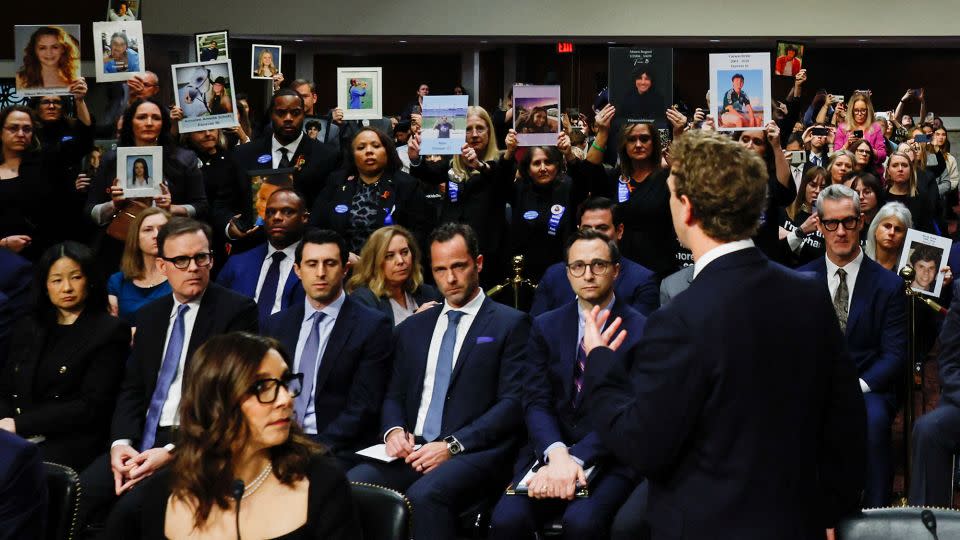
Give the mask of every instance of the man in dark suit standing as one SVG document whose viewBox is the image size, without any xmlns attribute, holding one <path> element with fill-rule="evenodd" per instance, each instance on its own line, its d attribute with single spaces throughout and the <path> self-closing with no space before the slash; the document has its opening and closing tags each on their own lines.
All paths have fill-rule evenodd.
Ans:
<svg viewBox="0 0 960 540">
<path fill-rule="evenodd" d="M 650 486 L 648 515 L 654 538 L 818 539 L 845 513 L 859 508 L 865 450 L 865 411 L 854 364 L 849 357 L 831 304 L 820 282 L 772 263 L 752 243 L 767 199 L 765 163 L 759 157 L 721 134 L 693 130 L 676 139 L 671 147 L 670 206 L 674 227 L 682 244 L 691 250 L 695 261 L 694 278 L 689 288 L 651 316 L 627 366 L 613 354 L 626 337 L 615 320 L 601 333 L 608 316 L 586 317 L 584 343 L 588 353 L 586 379 L 588 416 L 603 443 L 618 457 L 647 478 Z M 784 321 L 794 313 L 804 313 L 803 347 L 783 343 Z"/>
<path fill-rule="evenodd" d="M 490 539 L 532 539 L 545 520 L 562 514 L 566 538 L 586 539 L 608 539 L 613 516 L 637 483 L 636 473 L 609 453 L 585 419 L 583 403 L 592 399 L 583 389 L 583 375 L 588 368 L 582 344 L 584 310 L 608 311 L 613 319 L 619 318 L 628 338 L 616 353 L 622 362 L 641 336 L 645 318 L 614 294 L 614 284 L 619 276 L 621 256 L 615 242 L 599 231 L 588 229 L 576 232 L 568 242 L 565 266 L 569 284 L 576 293 L 576 299 L 535 319 L 527 349 L 527 360 L 523 388 L 524 417 L 531 444 L 519 455 L 514 483 L 518 484 L 535 463 L 541 466 L 527 484 L 529 496 L 503 495 L 493 512 Z M 590 497 L 574 498 L 577 486 L 587 484 L 586 471 L 595 466 L 599 472 L 589 484 Z"/>
<path fill-rule="evenodd" d="M 252 298 L 257 302 L 260 325 L 263 326 L 269 316 L 303 301 L 303 290 L 294 268 L 294 257 L 306 227 L 308 215 L 303 196 L 291 188 L 281 188 L 271 194 L 266 203 L 265 212 L 265 223 L 267 242 L 230 258 L 217 277 L 217 283 L 243 295 Z"/>
<path fill-rule="evenodd" d="M 614 286 L 618 298 L 645 316 L 650 314 L 659 307 L 658 288 L 657 278 L 652 271 L 626 258 L 622 258 L 619 273 Z M 567 275 L 567 266 L 560 262 L 548 267 L 537 287 L 530 312 L 531 316 L 536 316 L 570 303 L 576 296 Z M 604 197 L 594 197 L 584 202 L 579 209 L 578 228 L 595 230 L 605 235 L 612 241 L 619 244 L 623 234 L 624 226 L 618 212 L 616 203 Z"/>
<path fill-rule="evenodd" d="M 413 521 L 413 536 L 419 540 L 448 540 L 455 537 L 456 515 L 478 501 L 505 488 L 521 429 L 520 386 L 525 348 L 529 332 L 529 316 L 487 298 L 479 287 L 479 273 L 484 265 L 475 232 L 467 225 L 450 223 L 437 228 L 430 237 L 433 276 L 445 299 L 444 304 L 411 316 L 397 327 L 391 378 L 381 414 L 386 455 L 397 459 L 390 463 L 369 462 L 358 465 L 347 474 L 351 480 L 376 483 L 404 491 L 422 518 Z"/>
<path fill-rule="evenodd" d="M 294 269 L 306 293 L 305 299 L 274 315 L 267 322 L 262 333 L 277 338 L 293 356 L 292 372 L 304 373 L 303 390 L 295 400 L 295 413 L 305 432 L 316 440 L 328 446 L 345 466 L 355 464 L 355 452 L 378 441 L 380 408 L 386 388 L 392 344 L 392 324 L 385 315 L 355 301 L 343 292 L 343 282 L 347 267 L 348 250 L 344 239 L 335 232 L 327 230 L 308 230 L 296 251 Z"/>
<path fill-rule="evenodd" d="M 827 286 L 851 356 L 856 366 L 867 412 L 867 473 L 863 504 L 867 507 L 887 506 L 891 503 L 893 472 L 891 426 L 896 413 L 896 387 L 901 381 L 907 348 L 906 319 L 902 279 L 865 256 L 860 246 L 860 234 L 864 226 L 857 192 L 843 185 L 831 185 L 820 192 L 817 201 L 818 227 L 825 240 L 826 255 L 801 267 L 799 271 L 812 272 Z"/>
<path fill-rule="evenodd" d="M 0 429 L 0 540 L 43 539 L 46 526 L 47 494 L 46 476 L 38 447 L 15 434 Z"/>
<path fill-rule="evenodd" d="M 196 349 L 212 336 L 233 331 L 258 332 L 257 308 L 252 300 L 210 282 L 212 232 L 209 226 L 188 218 L 174 217 L 160 229 L 157 240 L 159 269 L 165 275 L 174 293 L 143 306 L 137 314 L 135 342 L 115 409 L 111 429 L 113 442 L 109 454 L 97 458 L 81 475 L 81 526 L 101 514 L 120 496 L 130 491 L 130 495 L 122 497 L 108 520 L 106 535 L 111 538 L 123 538 L 124 519 L 135 519 L 141 496 L 140 490 L 130 489 L 172 460 L 179 420 L 178 410 L 186 363 Z"/>
</svg>

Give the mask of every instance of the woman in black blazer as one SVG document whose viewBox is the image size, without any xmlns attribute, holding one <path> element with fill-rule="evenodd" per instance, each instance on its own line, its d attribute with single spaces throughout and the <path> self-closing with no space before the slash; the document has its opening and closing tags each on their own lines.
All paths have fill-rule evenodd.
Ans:
<svg viewBox="0 0 960 540">
<path fill-rule="evenodd" d="M 334 230 L 346 239 L 351 253 L 359 254 L 368 237 L 376 230 L 386 225 L 401 225 L 412 231 L 417 238 L 424 240 L 432 227 L 428 214 L 425 196 L 417 180 L 401 171 L 402 165 L 392 141 L 380 130 L 366 126 L 355 135 L 350 146 L 346 168 L 331 175 L 325 187 L 315 201 L 311 214 L 311 225 Z"/>
<path fill-rule="evenodd" d="M 411 315 L 442 300 L 440 293 L 433 287 L 423 283 L 421 255 L 417 241 L 408 230 L 400 226 L 386 226 L 372 233 L 360 254 L 360 260 L 346 286 L 352 297 L 363 304 L 381 311 L 389 317 L 395 326 Z"/>
<path fill-rule="evenodd" d="M 95 254 L 85 246 L 69 241 L 49 248 L 37 263 L 36 276 L 37 300 L 34 312 L 20 321 L 12 334 L 7 362 L 0 370 L 0 428 L 37 441 L 44 460 L 60 463 L 82 471 L 107 445 L 113 405 L 118 393 L 131 336 L 129 326 L 108 314 L 105 278 L 96 268 Z"/>
</svg>

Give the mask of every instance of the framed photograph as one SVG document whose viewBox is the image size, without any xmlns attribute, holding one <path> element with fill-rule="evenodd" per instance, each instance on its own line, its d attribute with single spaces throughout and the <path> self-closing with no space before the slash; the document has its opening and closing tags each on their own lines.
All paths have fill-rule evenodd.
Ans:
<svg viewBox="0 0 960 540">
<path fill-rule="evenodd" d="M 295 170 L 294 166 L 286 168 L 252 170 L 246 171 L 251 183 L 252 206 L 255 225 L 260 226 L 264 224 L 266 204 L 271 194 L 278 189 L 284 187 L 293 187 L 293 175 Z"/>
<path fill-rule="evenodd" d="M 161 194 L 160 185 L 163 177 L 162 146 L 152 146 L 148 147 L 117 147 L 117 174 L 126 198 L 147 197 L 154 197 Z"/>
<path fill-rule="evenodd" d="M 251 79 L 261 79 L 272 80 L 273 76 L 281 72 L 281 59 L 282 47 L 278 45 L 253 44 L 251 51 Z"/>
<path fill-rule="evenodd" d="M 69 95 L 69 85 L 80 78 L 80 26 L 75 24 L 71 25 L 55 25 L 18 25 L 14 26 L 16 74 L 16 87 L 21 96 L 28 97 L 47 95 Z"/>
<path fill-rule="evenodd" d="M 466 138 L 468 96 L 460 95 L 438 96 L 427 95 L 423 97 L 421 141 L 420 151 L 422 155 L 459 155 Z"/>
<path fill-rule="evenodd" d="M 734 53 L 730 54 L 709 54 L 710 94 L 711 106 L 715 116 L 718 130 L 739 131 L 761 128 L 772 119 L 770 60 L 770 53 Z"/>
<path fill-rule="evenodd" d="M 560 111 L 560 87 L 556 85 L 515 85 L 513 88 L 514 124 L 519 146 L 551 146 L 556 145 L 561 126 Z"/>
<path fill-rule="evenodd" d="M 803 43 L 779 41 L 778 40 L 775 53 L 774 74 L 780 76 L 791 77 L 795 77 L 802 67 L 803 56 L 805 47 Z"/>
<path fill-rule="evenodd" d="M 609 47 L 608 52 L 608 84 L 609 100 L 616 108 L 615 122 L 619 125 L 612 128 L 612 133 L 619 133 L 619 126 L 629 123 L 653 122 L 658 129 L 669 129 L 665 111 L 673 104 L 673 49 L 664 47 Z"/>
<path fill-rule="evenodd" d="M 304 117 L 303 130 L 304 134 L 313 139 L 321 143 L 325 143 L 327 139 L 327 135 L 329 131 L 329 119 L 325 118 L 310 116 Z"/>
<path fill-rule="evenodd" d="M 912 290 L 934 297 L 939 297 L 943 286 L 944 273 L 942 269 L 946 268 L 952 241 L 948 238 L 942 237 L 913 229 L 908 229 L 897 271 L 908 265 L 914 269 L 915 277 L 911 286 Z"/>
<path fill-rule="evenodd" d="M 337 69 L 337 107 L 344 111 L 344 120 L 382 119 L 382 69 L 378 67 L 345 67 Z"/>
<path fill-rule="evenodd" d="M 143 47 L 142 23 L 138 21 L 120 21 L 116 22 L 93 22 L 93 29 L 94 42 L 99 48 L 97 52 L 95 64 L 96 72 L 96 81 L 101 82 L 111 82 L 127 80 L 135 74 L 145 72 L 145 53 Z"/>
<path fill-rule="evenodd" d="M 225 60 L 229 58 L 228 47 L 228 31 L 226 30 L 195 34 L 196 59 L 200 62 L 204 62 L 218 60 Z"/>
<path fill-rule="evenodd" d="M 106 21 L 124 21 L 128 22 L 140 19 L 140 8 L 141 0 L 107 0 L 107 12 Z"/>
<path fill-rule="evenodd" d="M 238 125 L 235 112 L 237 108 L 231 62 L 227 59 L 218 61 L 175 64 L 171 66 L 173 78 L 176 84 L 175 93 L 175 104 L 183 110 L 184 118 L 179 121 L 179 132 L 186 133 L 208 129 L 232 127 Z"/>
</svg>

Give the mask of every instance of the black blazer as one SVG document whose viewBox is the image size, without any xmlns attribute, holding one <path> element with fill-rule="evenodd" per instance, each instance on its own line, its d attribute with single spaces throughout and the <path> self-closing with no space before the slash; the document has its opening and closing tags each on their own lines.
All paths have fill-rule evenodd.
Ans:
<svg viewBox="0 0 960 540">
<path fill-rule="evenodd" d="M 294 187 L 306 197 L 307 208 L 311 207 L 318 194 L 322 191 L 327 181 L 327 177 L 339 166 L 339 154 L 328 145 L 322 144 L 304 135 L 290 161 L 295 168 L 294 177 Z M 244 200 L 253 201 L 247 172 L 251 170 L 268 169 L 272 168 L 272 134 L 268 134 L 248 143 L 239 145 L 233 149 L 232 155 L 240 182 L 246 188 Z M 252 208 L 248 208 L 246 216 L 252 215 Z"/>
<path fill-rule="evenodd" d="M 0 417 L 14 417 L 18 434 L 25 437 L 43 435 L 46 440 L 40 447 L 46 460 L 83 468 L 100 453 L 108 435 L 110 417 L 129 351 L 130 329 L 126 323 L 108 314 L 84 310 L 71 328 L 75 341 L 58 343 L 56 350 L 69 352 L 51 362 L 44 352 L 50 330 L 31 316 L 21 320 L 11 337 L 9 357 L 0 374 Z"/>
<path fill-rule="evenodd" d="M 392 326 L 387 318 L 378 312 L 359 303 L 347 296 L 341 308 L 325 349 L 317 372 L 314 398 L 316 421 L 319 438 L 335 451 L 354 451 L 373 444 L 378 438 L 378 417 L 387 382 L 390 365 Z M 305 310 L 303 300 L 273 315 L 265 323 L 263 333 L 280 340 L 293 362 Z"/>
<path fill-rule="evenodd" d="M 855 366 L 848 353 L 824 283 L 771 262 L 755 247 L 720 256 L 701 271 L 686 290 L 651 315 L 626 367 L 608 347 L 594 349 L 587 359 L 588 416 L 606 447 L 650 481 L 648 514 L 654 538 L 714 539 L 718 536 L 741 539 L 808 539 L 821 537 L 825 528 L 834 526 L 842 514 L 858 511 L 864 480 L 866 448 L 866 413 Z M 803 337 L 796 345 L 785 340 L 784 322 L 797 313 L 804 313 Z"/>
<path fill-rule="evenodd" d="M 136 314 L 137 331 L 133 349 L 114 412 L 111 431 L 113 440 L 130 439 L 137 448 L 142 435 L 147 409 L 158 378 L 169 322 L 174 300 L 171 294 L 143 306 Z M 213 336 L 234 331 L 258 332 L 258 314 L 257 307 L 253 300 L 211 282 L 203 296 L 191 335 L 187 351 L 187 363 L 201 345 Z"/>
<path fill-rule="evenodd" d="M 350 295 L 354 300 L 364 305 L 380 311 L 388 317 L 392 325 L 396 325 L 394 318 L 393 309 L 390 302 L 390 298 L 386 296 L 376 297 L 370 289 L 366 287 L 359 287 L 353 291 Z M 435 287 L 424 283 L 415 291 L 411 295 L 419 306 L 431 301 L 443 302 L 443 297 Z"/>
</svg>

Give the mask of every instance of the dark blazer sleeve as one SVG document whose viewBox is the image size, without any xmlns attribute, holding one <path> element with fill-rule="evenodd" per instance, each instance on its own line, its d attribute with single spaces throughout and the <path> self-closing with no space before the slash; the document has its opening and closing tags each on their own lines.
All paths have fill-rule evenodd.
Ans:
<svg viewBox="0 0 960 540">
<path fill-rule="evenodd" d="M 150 397 L 146 395 L 142 363 L 144 357 L 150 354 L 148 341 L 156 342 L 147 338 L 158 332 L 166 333 L 163 304 L 155 302 L 142 307 L 135 315 L 138 331 L 131 354 L 127 363 L 113 415 L 111 427 L 111 440 L 128 439 L 135 443 L 141 438 L 146 411 Z"/>
<path fill-rule="evenodd" d="M 164 176 L 168 178 L 169 188 L 171 192 L 171 200 L 173 204 L 182 205 L 191 205 L 196 211 L 195 219 L 205 220 L 209 209 L 202 172 L 200 171 L 198 158 L 195 153 L 189 150 L 178 148 L 170 161 L 170 165 L 174 165 L 174 170 L 165 172 Z"/>
<path fill-rule="evenodd" d="M 427 162 L 422 155 L 419 165 L 410 165 L 410 175 L 424 182 L 425 184 L 434 186 L 443 184 L 449 180 L 448 172 L 450 167 L 450 159 L 442 159 L 436 162 Z"/>
<path fill-rule="evenodd" d="M 29 538 L 42 538 L 46 523 L 47 493 L 45 474 L 38 447 L 10 433 L 0 432 L 0 540 L 17 540 Z"/>
<path fill-rule="evenodd" d="M 402 331 L 411 329 L 407 320 L 397 327 L 397 332 L 393 333 L 394 343 L 391 362 L 392 366 L 391 373 L 381 412 L 381 437 L 388 430 L 394 427 L 401 427 L 411 432 L 415 426 L 408 422 L 416 420 L 406 418 L 404 407 L 408 385 L 407 376 L 415 376 L 406 361 L 406 351 Z M 429 339 L 429 335 L 421 338 Z"/>
<path fill-rule="evenodd" d="M 548 340 L 543 333 L 539 321 L 535 321 L 530 332 L 526 354 L 526 364 L 524 369 L 523 402 L 525 421 L 535 454 L 539 459 L 548 446 L 559 441 L 568 445 L 574 441 L 565 441 L 554 409 L 554 402 L 549 375 L 551 362 L 553 358 L 550 351 Z"/>
<path fill-rule="evenodd" d="M 344 473 L 337 465 L 327 458 L 313 458 L 309 475 L 310 481 L 310 494 L 308 514 L 310 537 L 319 540 L 354 540 L 362 538 L 362 534 L 352 497 L 350 485 Z"/>
<path fill-rule="evenodd" d="M 633 283 L 630 297 L 624 299 L 630 306 L 638 311 L 644 316 L 648 316 L 660 307 L 660 289 L 659 284 L 654 273 L 639 267 L 638 273 Z M 646 272 L 640 276 L 641 270 Z"/>
<path fill-rule="evenodd" d="M 224 329 L 224 333 L 239 331 L 247 332 L 255 334 L 259 333 L 259 317 L 257 305 L 252 299 L 235 294 L 236 299 L 231 306 L 227 307 L 218 313 L 217 316 L 226 318 L 229 317 L 229 321 Z"/>
<path fill-rule="evenodd" d="M 861 377 L 873 391 L 882 392 L 892 391 L 896 384 L 897 379 L 902 375 L 902 367 L 906 361 L 907 343 L 907 325 L 906 310 L 901 289 L 896 286 L 891 286 L 877 292 L 875 299 L 878 312 L 874 315 L 882 327 L 879 333 L 880 339 L 879 348 L 875 350 L 876 359 L 869 363 L 870 367 L 864 371 Z"/>
<path fill-rule="evenodd" d="M 365 287 L 359 287 L 350 293 L 351 298 L 361 304 L 370 308 L 379 310 L 380 308 L 378 300 L 369 288 Z"/>
</svg>

